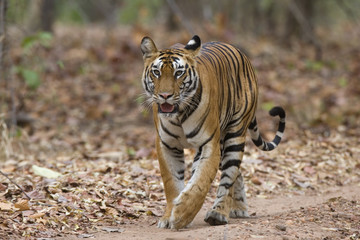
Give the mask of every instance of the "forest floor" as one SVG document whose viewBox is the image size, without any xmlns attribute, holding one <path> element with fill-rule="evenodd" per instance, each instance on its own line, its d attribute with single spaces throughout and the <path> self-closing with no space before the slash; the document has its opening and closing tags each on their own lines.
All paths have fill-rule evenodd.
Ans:
<svg viewBox="0 0 360 240">
<path fill-rule="evenodd" d="M 189 227 L 185 229 L 179 230 L 158 229 L 156 226 L 157 218 L 149 219 L 140 219 L 132 224 L 106 228 L 102 231 L 91 235 L 97 239 L 167 239 L 179 240 L 195 239 L 279 239 L 359 239 L 360 235 L 360 207 L 359 203 L 360 195 L 360 185 L 337 187 L 330 188 L 320 194 L 316 193 L 294 196 L 288 196 L 268 195 L 266 199 L 262 198 L 253 198 L 249 199 L 249 203 L 251 218 L 241 219 L 231 219 L 227 225 L 217 226 L 210 226 L 203 220 L 207 210 L 211 208 L 210 202 L 207 202 Z M 66 236 L 58 239 L 78 239 L 78 236 Z M 110 230 L 110 234 L 105 232 Z"/>
<path fill-rule="evenodd" d="M 141 107 L 141 83 L 142 59 L 139 46 L 142 36 L 150 35 L 161 48 L 180 42 L 185 43 L 189 40 L 179 33 L 166 36 L 160 31 L 150 34 L 140 28 L 121 27 L 111 31 L 95 26 L 90 28 L 57 26 L 53 36 L 37 35 L 19 42 L 19 31 L 9 28 L 11 45 L 8 53 L 13 70 L 8 73 L 12 81 L 0 86 L 0 169 L 7 177 L 0 175 L 0 239 L 53 239 L 95 238 L 100 239 L 287 239 L 360 239 L 360 113 L 358 104 L 360 100 L 360 49 L 358 45 L 359 32 L 345 26 L 332 33 L 321 33 L 323 49 L 323 61 L 315 60 L 312 46 L 293 42 L 288 49 L 271 40 L 236 37 L 225 39 L 204 34 L 203 42 L 210 40 L 225 40 L 246 49 L 257 72 L 260 91 L 257 115 L 263 135 L 270 140 L 274 136 L 277 122 L 266 113 L 274 104 L 286 108 L 288 119 L 284 138 L 277 150 L 265 153 L 258 150 L 248 140 L 241 168 L 246 182 L 246 189 L 251 217 L 247 219 L 233 219 L 225 226 L 209 226 L 202 219 L 213 201 L 219 181 L 218 173 L 203 207 L 190 227 L 179 231 L 159 229 L 155 226 L 163 211 L 165 201 L 154 143 L 155 133 L 150 113 Z M 14 95 L 19 129 L 11 130 L 11 89 L 15 89 Z M 187 168 L 190 169 L 194 151 L 190 149 L 185 151 Z"/>
</svg>

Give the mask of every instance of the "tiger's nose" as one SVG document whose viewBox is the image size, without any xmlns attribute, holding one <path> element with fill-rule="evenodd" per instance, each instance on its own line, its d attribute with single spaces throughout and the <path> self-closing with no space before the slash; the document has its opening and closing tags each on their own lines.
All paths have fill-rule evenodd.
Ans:
<svg viewBox="0 0 360 240">
<path fill-rule="evenodd" d="M 159 93 L 159 96 L 164 99 L 167 99 L 171 97 L 172 95 L 173 97 L 173 94 L 166 92 L 162 92 L 164 93 Z"/>
</svg>

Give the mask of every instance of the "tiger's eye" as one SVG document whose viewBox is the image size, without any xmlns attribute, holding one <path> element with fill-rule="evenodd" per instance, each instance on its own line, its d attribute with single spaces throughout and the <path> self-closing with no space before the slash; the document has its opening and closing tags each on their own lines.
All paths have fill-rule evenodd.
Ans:
<svg viewBox="0 0 360 240">
<path fill-rule="evenodd" d="M 153 69 L 153 74 L 157 77 L 161 76 L 160 75 L 160 71 L 155 69 L 154 71 Z"/>
<path fill-rule="evenodd" d="M 180 70 L 179 70 L 175 72 L 175 77 L 178 78 L 183 75 L 184 71 Z"/>
</svg>

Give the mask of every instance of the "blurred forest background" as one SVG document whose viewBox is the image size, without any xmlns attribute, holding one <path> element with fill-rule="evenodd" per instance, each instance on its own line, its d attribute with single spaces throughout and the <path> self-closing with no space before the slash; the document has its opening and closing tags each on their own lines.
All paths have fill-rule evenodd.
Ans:
<svg viewBox="0 0 360 240">
<path fill-rule="evenodd" d="M 0 170 L 17 181 L 33 199 L 37 194 L 60 205 L 68 203 L 53 194 L 59 194 L 66 199 L 84 194 L 107 199 L 107 208 L 94 200 L 90 208 L 85 201 L 76 208 L 87 208 L 89 215 L 125 217 L 143 213 L 147 200 L 165 201 L 161 195 L 149 195 L 149 191 L 162 191 L 154 146 L 154 133 L 151 112 L 141 107 L 143 90 L 140 82 L 143 65 L 139 45 L 143 36 L 150 36 L 161 49 L 178 42 L 185 43 L 196 33 L 203 41 L 224 41 L 239 46 L 250 58 L 257 72 L 260 90 L 260 99 L 257 114 L 263 134 L 269 138 L 273 137 L 275 126 L 267 111 L 277 104 L 286 108 L 288 119 L 284 142 L 276 153 L 267 155 L 257 152 L 250 142 L 245 156 L 259 161 L 274 160 L 284 172 L 275 178 L 265 170 L 257 171 L 247 171 L 245 178 L 252 181 L 248 190 L 250 197 L 260 192 L 288 191 L 320 188 L 324 186 L 349 184 L 359 179 L 360 155 L 358 148 L 360 141 L 360 83 L 360 1 L 356 0 L 197 0 L 76 0 L 0 0 Z M 57 183 L 68 190 L 60 192 L 49 190 L 49 185 L 33 167 L 34 165 L 54 170 L 63 176 Z M 0 188 L 7 193 L 0 196 L 3 201 L 14 202 L 23 195 L 0 174 Z M 79 186 L 98 188 L 97 181 L 105 191 L 94 193 L 78 192 Z M 73 225 L 59 220 L 51 225 L 55 232 Z M 113 205 L 118 196 L 122 198 L 122 205 L 138 203 L 136 210 Z M 117 178 L 117 185 L 110 191 L 111 185 L 100 184 Z M 39 223 L 32 228 L 50 227 L 45 223 Z M 85 175 L 87 179 L 96 179 L 90 185 L 83 180 Z M 264 188 L 263 182 L 272 183 L 271 188 Z M 280 185 L 273 179 L 284 179 Z M 86 233 L 86 224 L 79 228 Z M 268 163 L 255 167 L 266 168 Z M 152 208 L 154 216 L 158 206 Z M 191 159 L 192 150 L 186 156 Z M 51 210 L 46 216 L 53 216 Z M 277 168 L 271 163 L 271 169 Z"/>
<path fill-rule="evenodd" d="M 27 134 L 37 133 L 38 127 L 50 124 L 62 126 L 70 119 L 80 126 L 93 120 L 113 121 L 118 117 L 123 118 L 122 112 L 136 112 L 142 99 L 136 96 L 142 92 L 139 82 L 142 65 L 138 47 L 143 35 L 151 36 L 161 49 L 177 42 L 185 43 L 195 34 L 200 35 L 203 42 L 215 40 L 229 42 L 238 46 L 253 59 L 262 89 L 262 108 L 266 110 L 275 104 L 283 104 L 299 127 L 311 127 L 320 123 L 331 128 L 346 124 L 355 125 L 357 118 L 343 112 L 357 113 L 356 109 L 352 110 L 347 98 L 358 95 L 359 59 L 358 39 L 360 28 L 360 2 L 355 0 L 284 0 L 280 1 L 268 0 L 249 1 L 233 0 L 222 1 L 122 0 L 93 1 L 89 0 L 69 1 L 45 0 L 10 0 L 1 2 L 2 16 L 0 29 L 1 37 L 1 114 L 7 125 L 25 127 Z M 302 79 L 299 87 L 293 79 L 291 75 Z M 146 119 L 147 113 L 139 116 Z"/>
</svg>

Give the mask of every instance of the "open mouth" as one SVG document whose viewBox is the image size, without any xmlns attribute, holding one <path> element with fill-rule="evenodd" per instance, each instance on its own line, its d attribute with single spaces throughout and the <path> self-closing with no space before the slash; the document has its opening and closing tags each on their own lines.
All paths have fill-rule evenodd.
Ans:
<svg viewBox="0 0 360 240">
<path fill-rule="evenodd" d="M 164 104 L 159 104 L 159 112 L 162 113 L 173 113 L 177 112 L 177 106 L 169 104 L 170 103 L 162 103 Z"/>
</svg>

